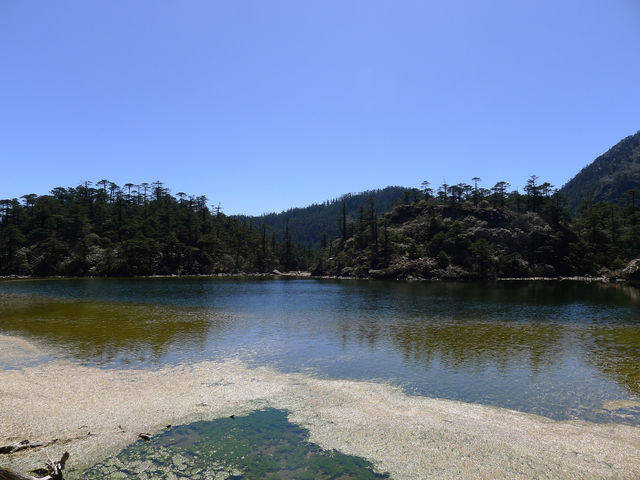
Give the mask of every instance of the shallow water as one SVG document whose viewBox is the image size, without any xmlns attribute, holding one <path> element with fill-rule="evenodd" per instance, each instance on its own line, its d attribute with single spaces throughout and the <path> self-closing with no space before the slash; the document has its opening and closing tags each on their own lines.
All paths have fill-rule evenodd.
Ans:
<svg viewBox="0 0 640 480">
<path fill-rule="evenodd" d="M 287 421 L 287 412 L 266 408 L 244 417 L 224 418 L 207 422 L 198 422 L 183 426 L 168 428 L 166 432 L 152 437 L 150 441 L 140 440 L 117 454 L 81 472 L 71 472 L 70 479 L 79 478 L 86 480 L 111 478 L 146 479 L 174 479 L 178 478 L 229 480 L 234 479 L 259 480 L 268 479 L 371 480 L 390 477 L 385 474 L 377 474 L 370 463 L 362 459 L 335 451 L 326 451 L 308 441 L 308 431 Z"/>
<path fill-rule="evenodd" d="M 270 364 L 284 371 L 308 371 L 325 377 L 376 380 L 401 385 L 408 393 L 495 405 L 557 418 L 640 424 L 640 291 L 628 286 L 561 282 L 443 283 L 362 281 L 189 278 L 157 278 L 149 279 L 69 279 L 0 281 L 0 332 L 24 337 L 46 348 L 50 358 L 69 358 L 81 363 L 103 367 L 151 368 L 163 365 L 237 356 L 254 365 Z M 11 362 L 1 359 L 0 367 L 12 367 Z"/>
</svg>

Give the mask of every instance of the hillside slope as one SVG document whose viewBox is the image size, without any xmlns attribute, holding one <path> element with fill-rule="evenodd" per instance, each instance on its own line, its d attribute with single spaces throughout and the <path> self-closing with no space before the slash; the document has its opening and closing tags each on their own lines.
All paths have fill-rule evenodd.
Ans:
<svg viewBox="0 0 640 480">
<path fill-rule="evenodd" d="M 627 200 L 624 195 L 630 190 L 640 188 L 640 131 L 635 134 L 625 138 L 605 153 L 597 158 L 590 164 L 582 169 L 579 173 L 563 186 L 560 192 L 567 200 L 569 210 L 574 213 L 578 211 L 582 202 L 591 196 L 592 202 L 609 201 L 620 203 Z"/>
<path fill-rule="evenodd" d="M 383 213 L 389 211 L 395 202 L 403 198 L 405 192 L 409 193 L 413 190 L 393 185 L 382 189 L 370 190 L 358 193 L 350 193 L 329 201 L 300 208 L 293 208 L 280 213 L 272 213 L 255 217 L 239 217 L 250 221 L 255 225 L 264 225 L 280 239 L 284 238 L 285 224 L 288 220 L 288 229 L 293 242 L 312 248 L 319 247 L 324 233 L 330 239 L 341 235 L 341 221 L 343 213 L 343 201 L 346 209 L 347 221 L 350 225 L 358 217 L 360 208 L 368 208 L 372 199 L 377 213 Z"/>
<path fill-rule="evenodd" d="M 398 205 L 377 219 L 367 214 L 356 224 L 352 235 L 344 241 L 340 238 L 333 240 L 321 253 L 314 275 L 409 279 L 481 279 L 601 275 L 624 268 L 630 260 L 640 256 L 640 209 L 627 208 L 616 210 L 612 204 L 602 203 L 589 209 L 578 218 L 572 218 L 564 208 L 559 194 L 539 197 L 512 192 L 504 201 L 490 201 L 492 197 L 485 197 L 475 205 L 472 200 L 450 196 L 421 198 L 413 202 Z"/>
<path fill-rule="evenodd" d="M 571 275 L 581 273 L 572 268 L 583 251 L 575 248 L 579 237 L 562 221 L 551 222 L 535 212 L 517 213 L 507 209 L 493 208 L 485 202 L 477 207 L 468 202 L 456 205 L 445 205 L 423 200 L 415 204 L 397 206 L 376 225 L 368 224 L 342 246 L 338 240 L 334 242 L 333 251 L 320 268 L 322 274 L 363 277 L 406 278 L 484 278 Z"/>
</svg>

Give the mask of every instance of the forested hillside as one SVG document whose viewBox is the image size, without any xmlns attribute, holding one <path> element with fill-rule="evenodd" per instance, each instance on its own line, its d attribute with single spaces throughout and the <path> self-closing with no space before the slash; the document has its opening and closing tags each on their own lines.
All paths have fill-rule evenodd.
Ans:
<svg viewBox="0 0 640 480">
<path fill-rule="evenodd" d="M 579 210 L 583 202 L 594 203 L 605 201 L 621 203 L 640 202 L 640 131 L 635 134 L 624 139 L 583 169 L 579 173 L 563 186 L 560 192 L 567 200 L 569 210 L 575 213 Z"/>
<path fill-rule="evenodd" d="M 132 275 L 246 273 L 299 270 L 311 270 L 317 275 L 398 278 L 477 278 L 590 275 L 623 268 L 631 259 L 640 257 L 640 201 L 633 193 L 620 203 L 584 201 L 578 216 L 572 216 L 561 193 L 534 175 L 529 178 L 523 193 L 509 190 L 510 185 L 502 180 L 489 189 L 480 186 L 480 177 L 472 178 L 473 184 L 441 185 L 435 193 L 425 180 L 421 190 L 395 187 L 344 196 L 326 203 L 261 217 L 231 217 L 208 205 L 205 196 L 190 196 L 182 192 L 172 195 L 161 182 L 119 185 L 105 180 L 67 188 L 57 187 L 48 195 L 26 194 L 19 199 L 0 200 L 0 275 Z M 630 142 L 624 148 L 635 148 Z"/>
<path fill-rule="evenodd" d="M 310 261 L 309 252 L 296 246 L 289 236 L 281 241 L 265 228 L 257 230 L 248 223 L 209 209 L 205 196 L 189 196 L 179 191 L 174 198 L 161 182 L 136 185 L 129 183 L 122 187 L 102 179 L 93 187 L 87 182 L 74 188 L 54 188 L 49 195 L 26 194 L 20 199 L 0 199 L 0 275 L 120 275 L 199 274 L 242 272 L 266 272 L 276 268 L 287 270 L 307 268 Z"/>
<path fill-rule="evenodd" d="M 360 209 L 364 209 L 373 200 L 378 214 L 388 211 L 394 203 L 406 196 L 415 195 L 415 190 L 396 186 L 390 186 L 383 189 L 370 190 L 363 192 L 345 194 L 339 198 L 321 203 L 299 208 L 292 208 L 284 212 L 267 214 L 257 217 L 238 217 L 248 220 L 257 225 L 265 225 L 280 238 L 284 238 L 286 228 L 294 242 L 308 247 L 317 248 L 325 235 L 329 238 L 339 235 L 342 227 L 342 220 L 345 213 L 348 222 L 356 221 Z"/>
<path fill-rule="evenodd" d="M 507 192 L 508 184 L 499 181 L 491 190 L 461 184 L 452 186 L 442 185 L 435 196 L 426 183 L 421 198 L 397 206 L 379 219 L 370 209 L 349 227 L 348 237 L 332 239 L 323 250 L 315 274 L 366 277 L 401 278 L 431 278 L 481 279 L 501 277 L 568 276 L 595 274 L 608 269 L 621 269 L 632 258 L 640 256 L 640 208 L 631 204 L 621 206 L 610 203 L 600 203 L 586 207 L 579 217 L 573 219 L 566 209 L 561 195 L 546 182 L 540 183 L 535 175 L 527 181 L 524 195 L 516 191 Z"/>
</svg>

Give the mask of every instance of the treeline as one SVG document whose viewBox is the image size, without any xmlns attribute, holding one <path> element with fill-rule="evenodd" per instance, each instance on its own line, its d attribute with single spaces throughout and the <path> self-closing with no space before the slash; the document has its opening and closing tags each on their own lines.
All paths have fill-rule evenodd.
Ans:
<svg viewBox="0 0 640 480">
<path fill-rule="evenodd" d="M 420 190 L 397 187 L 374 191 L 369 197 L 350 195 L 306 209 L 293 209 L 273 217 L 270 226 L 257 218 L 226 216 L 219 207 L 209 207 L 206 196 L 172 195 L 162 182 L 118 185 L 106 180 L 86 182 L 73 188 L 54 188 L 49 195 L 25 195 L 18 199 L 0 200 L 0 275 L 88 275 L 105 276 L 238 273 L 309 270 L 318 275 L 399 278 L 477 278 L 590 275 L 623 268 L 631 259 L 640 257 L 640 190 L 630 189 L 619 203 L 593 202 L 585 198 L 577 216 L 570 215 L 563 198 L 554 186 L 531 175 L 522 193 L 511 189 L 507 182 L 497 182 L 492 188 L 481 187 L 481 179 L 475 176 L 470 184 L 443 184 L 433 190 L 426 180 Z M 296 241 L 298 230 L 314 232 L 318 247 L 311 248 Z"/>
<path fill-rule="evenodd" d="M 509 189 L 510 185 L 502 180 L 489 189 L 480 186 L 480 177 L 474 177 L 471 184 L 442 185 L 433 190 L 428 181 L 422 182 L 422 189 L 407 190 L 400 204 L 380 217 L 373 199 L 359 210 L 356 221 L 350 222 L 344 214 L 339 221 L 343 226 L 338 237 L 323 239 L 320 259 L 314 273 L 321 275 L 366 276 L 397 278 L 477 278 L 586 275 L 623 268 L 630 259 L 640 256 L 640 195 L 637 190 L 629 191 L 623 204 L 583 202 L 578 217 L 572 217 L 563 198 L 553 186 L 534 175 L 528 179 L 523 193 Z"/>
<path fill-rule="evenodd" d="M 182 192 L 172 195 L 162 182 L 118 185 L 107 180 L 101 180 L 94 185 L 86 182 L 74 188 L 55 188 L 47 195 L 28 194 L 16 199 L 0 199 L 0 275 L 34 275 L 41 276 L 64 275 L 80 276 L 87 275 L 143 275 L 206 274 L 244 272 L 267 272 L 277 269 L 288 270 L 307 269 L 314 259 L 311 251 L 295 244 L 288 232 L 280 239 L 265 226 L 257 227 L 250 222 L 225 215 L 219 207 L 208 208 L 206 196 L 190 196 Z"/>
</svg>

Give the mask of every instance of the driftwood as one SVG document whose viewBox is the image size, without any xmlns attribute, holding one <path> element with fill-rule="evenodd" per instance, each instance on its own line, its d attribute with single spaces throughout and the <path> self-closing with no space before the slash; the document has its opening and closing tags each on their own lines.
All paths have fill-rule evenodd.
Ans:
<svg viewBox="0 0 640 480">
<path fill-rule="evenodd" d="M 47 442 L 32 442 L 28 440 L 23 440 L 10 445 L 0 446 L 0 454 L 10 454 L 18 452 L 24 450 L 34 448 L 46 447 L 54 444 L 60 440 L 54 439 Z"/>
<path fill-rule="evenodd" d="M 19 451 L 32 448 L 36 448 L 46 446 L 47 444 L 39 442 L 32 443 L 28 440 L 24 440 L 10 445 L 0 446 L 0 454 L 10 454 L 15 453 Z M 52 441 L 48 443 L 53 443 Z"/>
<path fill-rule="evenodd" d="M 44 469 L 38 471 L 46 476 L 38 477 L 34 477 L 17 474 L 5 469 L 0 468 L 0 480 L 62 480 L 63 478 L 62 474 L 65 464 L 69 457 L 69 453 L 65 451 L 60 460 L 55 462 L 50 460 L 46 465 Z"/>
</svg>

